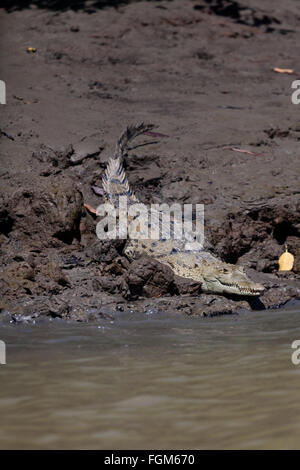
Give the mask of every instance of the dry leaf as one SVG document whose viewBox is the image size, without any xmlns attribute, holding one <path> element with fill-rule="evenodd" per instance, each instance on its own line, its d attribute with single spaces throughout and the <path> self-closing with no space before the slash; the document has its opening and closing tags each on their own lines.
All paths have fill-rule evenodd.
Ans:
<svg viewBox="0 0 300 470">
<path fill-rule="evenodd" d="M 249 151 L 244 149 L 240 149 L 235 147 L 223 147 L 224 151 L 226 149 L 231 150 L 237 152 L 244 153 L 255 156 L 259 156 L 260 154 Z"/>
<path fill-rule="evenodd" d="M 283 69 L 275 67 L 276 68 L 272 68 L 272 70 L 278 73 L 287 74 L 293 74 L 294 72 L 294 70 L 292 69 Z"/>
<path fill-rule="evenodd" d="M 93 214 L 98 215 L 97 210 L 93 208 L 93 207 L 88 204 L 84 203 L 84 207 L 90 212 Z"/>
<path fill-rule="evenodd" d="M 152 137 L 169 137 L 168 135 L 156 132 L 148 131 L 146 132 L 144 132 L 144 134 Z"/>
<path fill-rule="evenodd" d="M 104 195 L 104 191 L 103 188 L 100 187 L 95 185 L 92 185 L 91 187 L 95 194 L 100 195 L 98 196 L 102 196 Z"/>
<path fill-rule="evenodd" d="M 294 257 L 290 252 L 289 254 L 288 250 L 286 245 L 286 250 L 280 257 L 278 261 L 279 267 L 278 271 L 288 271 L 292 270 L 294 262 Z"/>
</svg>

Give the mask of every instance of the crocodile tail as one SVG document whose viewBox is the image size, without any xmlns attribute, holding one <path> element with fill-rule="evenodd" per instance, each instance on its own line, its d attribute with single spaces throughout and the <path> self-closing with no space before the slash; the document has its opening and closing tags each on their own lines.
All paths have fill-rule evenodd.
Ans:
<svg viewBox="0 0 300 470">
<path fill-rule="evenodd" d="M 106 199 L 117 208 L 120 195 L 121 196 L 127 196 L 129 204 L 139 202 L 130 187 L 123 165 L 123 160 L 128 148 L 129 142 L 136 137 L 152 129 L 155 126 L 151 124 L 144 124 L 143 122 L 139 124 L 127 126 L 118 141 L 114 155 L 110 158 L 106 169 L 103 175 L 102 180 L 103 187 Z"/>
</svg>

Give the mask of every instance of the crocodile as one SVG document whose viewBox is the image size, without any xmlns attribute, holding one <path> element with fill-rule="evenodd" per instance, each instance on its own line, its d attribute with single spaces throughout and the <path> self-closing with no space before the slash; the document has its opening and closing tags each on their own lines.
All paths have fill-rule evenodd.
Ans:
<svg viewBox="0 0 300 470">
<path fill-rule="evenodd" d="M 178 239 L 174 236 L 168 239 L 160 237 L 155 240 L 149 238 L 145 239 L 127 239 L 123 253 L 131 262 L 142 255 L 149 256 L 170 267 L 177 276 L 195 281 L 201 285 L 201 292 L 225 295 L 252 296 L 259 296 L 264 292 L 264 286 L 249 279 L 242 266 L 230 264 L 220 260 L 210 251 L 206 249 L 187 249 L 186 240 Z M 117 143 L 115 152 L 109 160 L 105 171 L 102 177 L 102 181 L 105 200 L 118 210 L 121 196 L 126 196 L 129 205 L 139 203 L 138 199 L 130 186 L 123 165 L 124 158 L 128 151 L 128 144 L 136 137 L 143 134 L 152 134 L 153 124 L 141 124 L 127 126 Z M 170 222 L 174 225 L 174 219 Z M 161 222 L 157 222 L 161 228 Z M 192 238 L 196 238 L 193 233 Z"/>
</svg>

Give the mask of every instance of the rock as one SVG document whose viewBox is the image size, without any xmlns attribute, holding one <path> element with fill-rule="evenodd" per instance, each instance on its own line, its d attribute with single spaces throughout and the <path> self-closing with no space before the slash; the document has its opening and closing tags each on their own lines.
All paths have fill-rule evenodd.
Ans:
<svg viewBox="0 0 300 470">
<path fill-rule="evenodd" d="M 280 205 L 271 199 L 260 207 L 253 207 L 240 211 L 228 213 L 226 220 L 216 228 L 209 228 L 212 245 L 216 248 L 218 255 L 227 262 L 243 264 L 254 267 L 259 271 L 268 272 L 274 272 L 278 270 L 278 259 L 280 255 L 284 250 L 285 243 L 289 245 L 289 250 L 293 253 L 296 259 L 300 249 L 299 234 L 299 202 L 292 197 L 289 203 Z M 294 267 L 294 272 L 299 272 L 298 260 Z"/>
<path fill-rule="evenodd" d="M 296 288 L 280 288 L 282 289 L 274 288 L 270 288 L 260 299 L 266 309 L 283 307 L 287 302 L 293 298 L 300 298 L 300 291 L 298 288 L 298 294 Z"/>
<path fill-rule="evenodd" d="M 13 224 L 13 220 L 10 216 L 9 214 L 7 205 L 2 197 L 0 197 L 0 232 L 1 234 L 8 235 L 12 229 Z"/>
<path fill-rule="evenodd" d="M 97 241 L 96 236 L 96 220 L 89 214 L 85 211 L 84 211 L 81 218 L 80 223 L 79 229 L 80 231 L 80 240 L 81 244 L 85 249 L 86 250 Z M 93 249 L 90 253 L 92 254 Z"/>
<path fill-rule="evenodd" d="M 51 261 L 44 265 L 37 266 L 35 270 L 35 274 L 40 286 L 47 292 L 58 293 L 61 289 L 61 287 L 70 286 L 70 283 L 67 276 L 63 273 L 57 262 Z"/>
<path fill-rule="evenodd" d="M 94 157 L 99 155 L 101 150 L 99 144 L 99 142 L 89 141 L 90 140 L 85 140 L 81 142 L 74 145 L 74 153 L 70 156 L 70 160 L 71 164 L 75 165 L 79 164 L 85 159 L 89 157 Z"/>
<path fill-rule="evenodd" d="M 180 295 L 187 294 L 196 294 L 200 295 L 201 293 L 201 285 L 195 281 L 191 279 L 186 279 L 175 275 L 174 278 L 174 283 L 178 292 Z"/>
<path fill-rule="evenodd" d="M 112 240 L 101 240 L 96 238 L 86 247 L 85 252 L 86 256 L 100 263 L 109 264 L 117 257 L 122 253 L 123 248 L 125 244 L 125 240 L 118 239 Z"/>
<path fill-rule="evenodd" d="M 53 244 L 53 238 L 57 239 L 70 245 L 74 239 L 80 239 L 79 227 L 83 204 L 83 200 L 81 192 L 76 188 L 73 181 L 69 178 L 54 179 L 53 181 L 49 178 L 42 188 L 38 184 L 34 184 L 29 188 L 23 188 L 18 190 L 13 194 L 8 202 L 8 215 L 12 221 L 14 236 L 18 239 L 27 239 L 31 244 L 33 240 L 39 240 L 44 247 Z"/>
<path fill-rule="evenodd" d="M 16 323 L 25 323 L 34 322 L 38 319 L 44 317 L 49 316 L 50 312 L 48 307 L 46 304 L 44 299 L 37 297 L 34 300 L 24 297 L 18 299 L 10 305 L 9 311 L 12 321 Z"/>
<path fill-rule="evenodd" d="M 94 291 L 105 291 L 110 293 L 113 294 L 117 293 L 119 290 L 120 281 L 118 279 L 112 278 L 109 276 L 101 276 L 97 277 L 94 277 L 92 282 L 92 286 Z"/>
<path fill-rule="evenodd" d="M 32 157 L 42 163 L 51 163 L 52 166 L 61 169 L 65 169 L 72 165 L 76 165 L 80 164 L 84 160 L 89 157 L 95 157 L 99 155 L 102 149 L 98 141 L 89 140 L 85 140 L 80 142 L 73 145 L 72 144 L 68 144 L 60 148 L 53 149 L 43 144 L 40 145 L 40 150 L 33 152 Z"/>
<path fill-rule="evenodd" d="M 170 293 L 170 292 L 174 291 L 174 275 L 172 270 L 168 266 L 164 265 L 149 257 L 141 257 L 140 259 L 133 261 L 123 279 L 123 291 L 126 298 L 136 298 L 140 296 L 149 297 L 155 297 Z"/>
<path fill-rule="evenodd" d="M 300 274 L 300 255 L 299 257 L 300 251 L 300 237 L 294 236 L 290 236 L 286 239 L 285 243 L 287 244 L 289 252 L 293 254 L 295 258 L 294 263 L 293 270 L 291 270 L 295 273 Z M 284 245 L 282 248 L 282 252 L 284 252 Z M 300 233 L 300 226 L 298 229 Z"/>
<path fill-rule="evenodd" d="M 135 300 L 134 304 L 130 307 L 137 312 L 155 312 L 163 314 L 177 314 L 201 317 L 210 317 L 224 315 L 237 314 L 242 310 L 252 310 L 247 301 L 243 300 L 234 300 L 225 298 L 221 296 L 207 295 L 202 294 L 201 296 L 181 296 L 161 297 L 151 298 L 151 304 L 149 300 L 141 299 Z"/>
<path fill-rule="evenodd" d="M 32 293 L 35 286 L 34 282 L 35 278 L 34 270 L 28 263 L 24 262 L 16 263 L 18 262 L 14 262 L 3 268 L 0 272 L 0 292 L 1 296 L 4 300 L 15 296 L 20 295 L 27 293 Z"/>
<path fill-rule="evenodd" d="M 25 295 L 38 295 L 46 293 L 58 293 L 64 288 L 70 285 L 69 281 L 56 262 L 52 261 L 45 264 L 38 265 L 35 267 L 24 261 L 19 262 L 12 262 L 0 271 L 0 294 L 6 303 L 14 299 L 17 299 Z"/>
<path fill-rule="evenodd" d="M 62 168 L 67 168 L 70 164 L 70 160 L 72 156 L 74 153 L 74 149 L 72 144 L 68 144 L 63 147 L 55 152 L 57 164 L 58 167 L 64 169 Z"/>
<path fill-rule="evenodd" d="M 70 164 L 70 157 L 74 152 L 72 144 L 69 144 L 60 148 L 56 149 L 51 148 L 45 144 L 41 144 L 39 150 L 32 153 L 32 158 L 35 159 L 44 164 L 50 163 L 52 167 L 60 169 L 66 169 Z M 44 169 L 41 173 L 42 176 L 49 176 L 53 171 L 49 169 L 49 165 L 47 165 L 45 171 Z"/>
<path fill-rule="evenodd" d="M 192 310 L 193 315 L 205 317 L 209 317 L 223 315 L 233 314 L 238 312 L 238 310 L 244 308 L 249 310 L 249 305 L 247 301 L 243 300 L 234 300 L 226 298 L 226 297 L 210 295 L 202 295 Z"/>
</svg>

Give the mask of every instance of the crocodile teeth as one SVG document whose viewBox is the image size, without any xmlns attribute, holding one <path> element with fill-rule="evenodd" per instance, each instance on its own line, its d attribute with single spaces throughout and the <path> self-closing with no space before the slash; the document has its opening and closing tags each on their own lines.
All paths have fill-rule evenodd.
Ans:
<svg viewBox="0 0 300 470">
<path fill-rule="evenodd" d="M 237 288 L 240 292 L 245 293 L 256 293 L 260 292 L 256 289 L 254 289 L 246 287 L 242 287 L 237 284 L 233 283 L 234 284 L 224 284 L 229 287 L 233 287 Z"/>
</svg>

